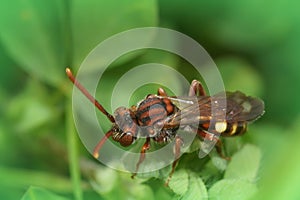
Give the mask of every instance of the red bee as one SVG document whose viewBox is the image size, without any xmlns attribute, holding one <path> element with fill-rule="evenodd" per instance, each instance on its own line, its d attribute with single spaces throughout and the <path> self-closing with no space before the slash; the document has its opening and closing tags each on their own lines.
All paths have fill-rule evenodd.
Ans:
<svg viewBox="0 0 300 200">
<path fill-rule="evenodd" d="M 243 134 L 246 131 L 247 123 L 255 120 L 261 116 L 264 112 L 264 104 L 262 100 L 248 96 L 240 92 L 228 92 L 211 96 L 207 96 L 201 83 L 196 80 L 192 81 L 189 91 L 189 97 L 169 97 L 162 87 L 158 89 L 157 95 L 150 94 L 136 106 L 128 108 L 120 107 L 116 109 L 113 116 L 106 111 L 102 106 L 75 78 L 68 67 L 66 71 L 69 78 L 74 84 L 112 123 L 112 127 L 98 143 L 94 149 L 93 156 L 98 159 L 100 149 L 109 137 L 126 147 L 131 145 L 138 137 L 140 132 L 145 136 L 146 140 L 140 152 L 140 157 L 136 167 L 136 173 L 140 165 L 144 161 L 146 151 L 150 149 L 150 141 L 151 137 L 156 143 L 167 143 L 175 139 L 174 152 L 174 159 L 167 183 L 172 175 L 180 155 L 180 151 L 183 141 L 177 133 L 178 129 L 190 130 L 196 133 L 200 138 L 217 142 L 215 148 L 219 154 L 225 158 L 221 150 L 221 143 L 218 136 L 234 136 Z M 226 106 L 219 106 L 221 101 L 226 101 Z M 178 102 L 183 102 L 183 107 L 178 106 Z"/>
</svg>

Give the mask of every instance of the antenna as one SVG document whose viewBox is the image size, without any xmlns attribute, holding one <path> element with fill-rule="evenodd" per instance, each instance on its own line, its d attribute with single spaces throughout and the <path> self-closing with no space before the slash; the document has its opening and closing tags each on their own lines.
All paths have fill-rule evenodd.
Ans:
<svg viewBox="0 0 300 200">
<path fill-rule="evenodd" d="M 66 73 L 69 78 L 78 89 L 94 104 L 104 115 L 106 115 L 109 120 L 113 123 L 115 122 L 115 120 L 113 116 L 107 112 L 101 104 L 89 93 L 81 83 L 77 81 L 77 80 L 74 76 L 69 68 L 66 68 Z"/>
</svg>

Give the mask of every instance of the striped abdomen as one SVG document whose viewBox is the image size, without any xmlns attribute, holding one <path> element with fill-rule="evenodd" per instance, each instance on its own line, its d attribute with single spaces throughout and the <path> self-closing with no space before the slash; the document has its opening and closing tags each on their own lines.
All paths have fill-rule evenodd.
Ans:
<svg viewBox="0 0 300 200">
<path fill-rule="evenodd" d="M 227 123 L 227 127 L 225 131 L 220 134 L 223 136 L 234 136 L 241 135 L 246 132 L 247 127 L 247 123 L 245 122 L 237 122 L 233 123 Z"/>
<path fill-rule="evenodd" d="M 200 128 L 205 130 L 208 131 L 215 132 L 221 134 L 221 136 L 233 136 L 242 135 L 245 131 L 246 133 L 247 126 L 247 122 L 236 122 L 232 123 L 222 122 L 215 122 L 213 126 L 211 128 L 209 123 L 205 123 L 200 125 Z M 210 129 L 212 130 L 207 130 Z"/>
</svg>

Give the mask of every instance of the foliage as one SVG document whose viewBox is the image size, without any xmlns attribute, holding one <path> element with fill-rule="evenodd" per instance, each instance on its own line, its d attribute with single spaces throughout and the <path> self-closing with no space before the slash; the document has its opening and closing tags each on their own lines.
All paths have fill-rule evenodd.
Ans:
<svg viewBox="0 0 300 200">
<path fill-rule="evenodd" d="M 24 0 L 0 1 L 0 144 L 0 199 L 185 199 L 299 199 L 300 164 L 298 146 L 300 139 L 300 109 L 299 76 L 300 72 L 298 54 L 299 50 L 300 16 L 298 12 L 299 3 L 295 1 L 228 1 L 224 2 L 196 1 L 188 3 L 177 0 L 142 0 L 108 1 L 52 0 L 44 1 Z M 170 170 L 170 166 L 155 172 L 138 176 L 134 179 L 130 179 L 130 174 L 113 170 L 102 165 L 94 160 L 79 141 L 73 123 L 71 100 L 72 87 L 64 73 L 65 67 L 69 66 L 76 71 L 87 54 L 100 42 L 117 33 L 134 27 L 161 26 L 177 30 L 192 37 L 205 47 L 218 66 L 228 90 L 240 90 L 250 95 L 261 97 L 265 101 L 266 109 L 265 115 L 255 123 L 250 125 L 247 133 L 240 137 L 223 139 L 226 154 L 232 156 L 229 162 L 222 159 L 214 152 L 204 159 L 198 159 L 198 151 L 192 151 L 182 156 L 168 187 L 163 185 Z M 150 50 L 142 53 L 126 55 L 115 62 L 105 73 L 99 98 L 104 107 L 108 107 L 112 88 L 121 75 L 133 67 L 143 63 L 155 62 L 173 66 L 190 80 L 195 78 L 192 70 L 188 69 L 189 63 L 167 52 Z M 149 93 L 155 93 L 158 85 L 153 84 L 137 89 L 130 101 L 135 103 Z M 173 75 L 151 73 L 159 79 L 173 80 Z M 100 113 L 99 118 L 107 129 L 110 125 Z M 118 98 L 123 98 L 126 94 L 120 93 Z"/>
<path fill-rule="evenodd" d="M 54 194 L 46 190 L 40 188 L 34 187 L 30 187 L 26 192 L 22 198 L 22 200 L 29 200 L 44 199 L 51 200 L 49 199 L 56 200 L 67 200 L 67 198 L 64 198 Z"/>
</svg>

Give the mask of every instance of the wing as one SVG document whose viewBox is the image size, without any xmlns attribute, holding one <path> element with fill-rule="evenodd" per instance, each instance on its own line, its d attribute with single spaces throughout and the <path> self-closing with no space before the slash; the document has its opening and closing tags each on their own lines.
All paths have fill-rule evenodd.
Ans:
<svg viewBox="0 0 300 200">
<path fill-rule="evenodd" d="M 264 112 L 264 105 L 263 101 L 258 98 L 247 96 L 241 92 L 238 91 L 234 92 L 219 93 L 215 95 L 211 96 L 187 97 L 180 97 L 176 98 L 170 97 L 172 101 L 180 110 L 180 111 L 168 117 L 165 121 L 165 127 L 182 125 L 201 124 L 208 123 L 212 121 L 223 121 L 225 120 L 230 123 L 239 122 L 251 122 L 255 120 L 261 116 Z"/>
<path fill-rule="evenodd" d="M 248 96 L 247 96 L 241 92 L 237 91 L 238 92 L 227 92 L 226 97 L 227 95 L 227 107 L 226 120 L 230 122 L 251 122 L 257 119 L 264 114 L 264 103 L 261 99 Z"/>
</svg>

